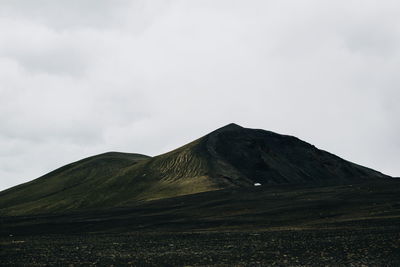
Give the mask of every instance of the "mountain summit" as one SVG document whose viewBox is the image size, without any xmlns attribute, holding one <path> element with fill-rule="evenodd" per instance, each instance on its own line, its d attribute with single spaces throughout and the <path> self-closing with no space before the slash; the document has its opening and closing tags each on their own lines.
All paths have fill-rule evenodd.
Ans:
<svg viewBox="0 0 400 267">
<path fill-rule="evenodd" d="M 232 123 L 216 130 L 205 136 L 170 152 L 154 157 L 149 157 L 144 155 L 113 152 L 95 156 L 67 165 L 30 182 L 0 192 L 0 215 L 18 215 L 72 211 L 86 209 L 95 209 L 129 205 L 133 203 L 230 188 L 288 184 L 317 185 L 325 184 L 336 185 L 390 177 L 378 172 L 347 161 L 294 137 L 257 129 L 248 129 Z"/>
</svg>

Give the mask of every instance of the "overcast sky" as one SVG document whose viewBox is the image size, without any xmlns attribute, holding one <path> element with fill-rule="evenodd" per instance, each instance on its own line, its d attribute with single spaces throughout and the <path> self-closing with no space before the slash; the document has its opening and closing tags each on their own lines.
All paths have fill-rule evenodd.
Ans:
<svg viewBox="0 0 400 267">
<path fill-rule="evenodd" d="M 231 122 L 247 127 L 267 129 L 280 133 L 293 135 L 351 161 L 373 168 L 393 176 L 400 176 L 400 1 L 345 0 L 241 1 L 200 0 L 142 1 L 114 0 L 0 0 L 0 190 L 31 180 L 67 163 L 92 155 L 108 151 L 120 151 L 156 155 L 177 147 Z"/>
</svg>

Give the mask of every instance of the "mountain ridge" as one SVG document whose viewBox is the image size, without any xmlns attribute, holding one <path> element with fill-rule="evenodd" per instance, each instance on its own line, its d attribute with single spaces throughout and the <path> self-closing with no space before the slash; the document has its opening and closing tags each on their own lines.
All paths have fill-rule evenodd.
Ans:
<svg viewBox="0 0 400 267">
<path fill-rule="evenodd" d="M 343 184 L 390 177 L 379 172 L 350 162 L 333 155 L 295 137 L 258 129 L 250 129 L 231 123 L 185 145 L 166 153 L 153 157 L 129 153 L 109 152 L 97 155 L 68 164 L 30 182 L 0 192 L 0 215 L 15 215 L 64 212 L 84 209 L 109 208 L 158 199 L 238 187 L 252 187 L 256 182 L 265 186 L 279 184 Z"/>
</svg>

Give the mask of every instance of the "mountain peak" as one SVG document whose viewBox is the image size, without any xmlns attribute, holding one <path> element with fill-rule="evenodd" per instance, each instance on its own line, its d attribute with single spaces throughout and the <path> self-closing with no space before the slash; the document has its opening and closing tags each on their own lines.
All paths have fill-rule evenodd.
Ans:
<svg viewBox="0 0 400 267">
<path fill-rule="evenodd" d="M 237 124 L 233 123 L 230 123 L 222 127 L 217 129 L 216 131 L 220 132 L 218 131 L 232 130 L 236 130 L 243 129 L 245 128 Z"/>
</svg>

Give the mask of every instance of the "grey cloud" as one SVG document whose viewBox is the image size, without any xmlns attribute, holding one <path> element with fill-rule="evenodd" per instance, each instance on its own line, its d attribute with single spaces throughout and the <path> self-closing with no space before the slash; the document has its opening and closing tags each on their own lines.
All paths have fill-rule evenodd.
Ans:
<svg viewBox="0 0 400 267">
<path fill-rule="evenodd" d="M 141 33 L 143 29 L 149 27 L 156 18 L 164 13 L 171 5 L 171 0 L 157 0 L 153 1 L 139 0 L 87 0 L 83 1 L 77 0 L 62 1 L 42 0 L 35 1 L 23 0 L 3 0 L 0 12 L 0 16 L 13 17 L 22 20 L 27 20 L 45 25 L 60 32 L 91 28 L 98 30 L 119 30 L 127 27 L 132 32 Z"/>
<path fill-rule="evenodd" d="M 154 155 L 168 151 L 230 122 L 294 135 L 352 161 L 398 176 L 400 113 L 397 103 L 400 80 L 397 73 L 400 62 L 399 41 L 400 19 L 393 15 L 399 4 L 389 1 L 375 5 L 373 1 L 324 1 L 78 1 L 25 1 L 5 1 L 1 12 L 0 29 L 3 33 L 0 39 L 0 143 L 2 147 L 0 170 L 2 188 L 32 179 L 58 166 L 86 156 L 111 150 L 116 150 Z"/>
<path fill-rule="evenodd" d="M 22 66 L 27 70 L 34 72 L 46 72 L 50 74 L 61 75 L 70 75 L 77 76 L 81 75 L 84 71 L 86 66 L 84 62 L 82 62 L 83 55 L 81 55 L 75 51 L 61 50 L 56 51 L 39 51 L 31 53 L 26 53 L 26 51 L 22 51 L 21 53 L 8 53 L 8 57 L 16 60 Z"/>
<path fill-rule="evenodd" d="M 66 28 L 95 27 L 101 28 L 106 27 L 113 18 L 115 9 L 120 8 L 130 2 L 129 1 L 121 0 L 112 1 L 102 0 L 89 0 L 81 1 L 77 0 L 63 1 L 39 0 L 40 1 L 18 0 L 4 0 L 2 3 L 2 8 L 0 14 L 4 16 L 14 16 L 18 18 L 26 19 L 44 23 L 52 27 L 62 29 Z"/>
</svg>

